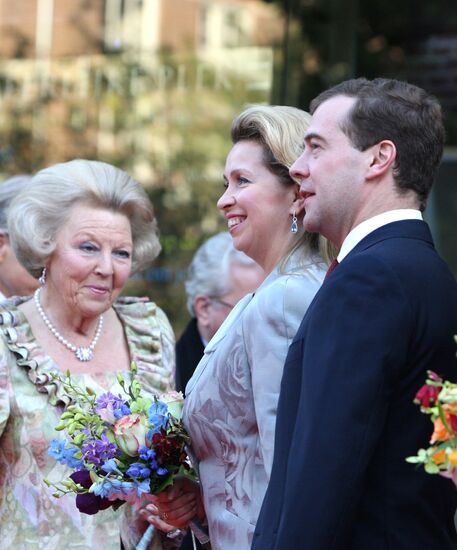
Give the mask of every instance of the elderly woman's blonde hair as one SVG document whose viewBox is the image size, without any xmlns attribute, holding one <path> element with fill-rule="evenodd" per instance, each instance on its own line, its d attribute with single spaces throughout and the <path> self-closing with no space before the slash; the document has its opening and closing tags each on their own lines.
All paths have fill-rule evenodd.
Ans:
<svg viewBox="0 0 457 550">
<path fill-rule="evenodd" d="M 289 168 L 302 153 L 304 144 L 304 137 L 311 120 L 311 114 L 297 108 L 288 106 L 252 105 L 237 116 L 232 123 L 231 132 L 231 137 L 234 144 L 240 141 L 247 140 L 254 141 L 262 145 L 264 154 L 263 156 L 265 165 L 278 179 L 285 186 L 297 185 L 297 182 L 289 175 Z M 302 250 L 304 260 L 311 253 L 319 254 L 327 263 L 336 256 L 334 248 L 325 238 L 315 233 L 305 232 L 302 227 L 303 212 L 298 216 L 300 228 L 295 241 L 280 264 L 284 266 L 289 256 L 297 250 Z"/>
<path fill-rule="evenodd" d="M 156 258 L 160 251 L 157 226 L 152 205 L 142 186 L 124 171 L 106 163 L 96 161 L 77 159 L 46 168 L 38 172 L 24 190 L 11 203 L 8 213 L 8 230 L 12 246 L 21 264 L 34 276 L 38 276 L 55 248 L 57 235 L 68 219 L 71 209 L 76 205 L 100 208 L 123 214 L 128 218 L 131 227 L 133 244 L 132 273 L 145 268 Z"/>
</svg>

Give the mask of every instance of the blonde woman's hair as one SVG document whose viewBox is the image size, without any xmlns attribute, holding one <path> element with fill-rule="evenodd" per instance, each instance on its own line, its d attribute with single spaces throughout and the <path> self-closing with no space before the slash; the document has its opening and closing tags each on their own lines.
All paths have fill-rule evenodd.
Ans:
<svg viewBox="0 0 457 550">
<path fill-rule="evenodd" d="M 289 175 L 289 169 L 303 151 L 304 137 L 311 120 L 311 114 L 297 108 L 288 106 L 252 105 L 237 116 L 232 123 L 231 132 L 231 137 L 233 144 L 245 140 L 257 142 L 263 147 L 263 157 L 265 165 L 278 179 L 285 186 L 297 185 L 296 181 Z M 302 250 L 304 262 L 309 261 L 309 256 L 319 254 L 327 263 L 336 256 L 334 248 L 325 238 L 315 233 L 301 231 L 298 237 L 282 259 L 281 266 L 285 265 L 291 254 L 298 250 Z"/>
<path fill-rule="evenodd" d="M 142 186 L 125 172 L 109 164 L 96 161 L 77 159 L 46 168 L 38 172 L 23 191 L 11 202 L 8 213 L 8 230 L 12 246 L 21 264 L 34 276 L 38 276 L 55 248 L 57 234 L 66 222 L 73 207 L 78 204 L 105 209 L 125 215 L 130 222 L 133 244 L 132 273 L 145 268 L 156 258 L 161 249 L 158 238 L 158 231 L 152 205 Z"/>
</svg>

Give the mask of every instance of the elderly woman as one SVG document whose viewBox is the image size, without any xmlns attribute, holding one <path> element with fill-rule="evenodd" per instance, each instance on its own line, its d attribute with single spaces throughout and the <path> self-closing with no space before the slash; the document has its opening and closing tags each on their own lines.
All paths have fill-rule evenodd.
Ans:
<svg viewBox="0 0 457 550">
<path fill-rule="evenodd" d="M 0 353 L 0 509 L 1 548 L 91 548 L 118 549 L 122 541 L 126 549 L 133 548 L 141 535 L 135 522 L 120 522 L 129 506 L 125 505 L 116 513 L 111 508 L 94 516 L 79 514 L 72 496 L 56 499 L 42 481 L 48 477 L 63 479 L 69 472 L 46 453 L 50 442 L 56 435 L 54 428 L 69 399 L 60 382 L 52 378 L 52 373 L 70 371 L 75 382 L 99 393 L 109 390 L 115 393 L 121 392 L 117 379 L 117 373 L 129 371 L 131 360 L 137 362 L 139 378 L 146 392 L 155 393 L 170 390 L 174 381 L 174 337 L 166 316 L 153 302 L 129 298 L 116 302 L 130 274 L 143 268 L 153 261 L 160 249 L 152 206 L 140 185 L 124 172 L 110 165 L 95 161 L 75 160 L 42 170 L 33 179 L 25 191 L 14 200 L 9 210 L 9 236 L 18 259 L 29 272 L 40 279 L 41 286 L 29 299 L 17 299 L 14 307 L 0 313 L 0 329 L 3 343 Z"/>
<path fill-rule="evenodd" d="M 293 107 L 269 106 L 253 106 L 242 113 L 233 121 L 232 134 L 233 147 L 227 158 L 224 175 L 225 191 L 217 205 L 224 214 L 235 247 L 253 258 L 268 275 L 257 291 L 241 300 L 236 306 L 205 349 L 205 353 L 186 389 L 184 420 L 191 437 L 200 475 L 200 488 L 185 480 L 155 498 L 158 511 L 151 504 L 149 521 L 164 530 L 185 526 L 195 513 L 202 522 L 207 521 L 213 550 L 246 550 L 250 547 L 255 525 L 267 486 L 272 466 L 276 412 L 284 361 L 290 344 L 311 301 L 322 283 L 327 267 L 326 247 L 317 235 L 304 232 L 301 222 L 304 214 L 298 183 L 290 177 L 288 169 L 301 152 L 303 140 L 311 116 Z"/>
</svg>

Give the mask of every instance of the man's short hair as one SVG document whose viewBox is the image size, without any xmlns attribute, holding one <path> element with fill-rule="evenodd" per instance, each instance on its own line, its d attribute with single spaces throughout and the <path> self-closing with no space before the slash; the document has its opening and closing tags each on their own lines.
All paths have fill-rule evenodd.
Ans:
<svg viewBox="0 0 457 550">
<path fill-rule="evenodd" d="M 310 108 L 311 114 L 326 100 L 339 95 L 354 97 L 356 101 L 342 124 L 342 129 L 357 149 L 363 151 L 383 140 L 391 140 L 395 145 L 397 152 L 394 168 L 395 182 L 400 193 L 412 190 L 417 194 L 423 209 L 436 176 L 442 156 L 445 136 L 442 111 L 438 100 L 421 88 L 403 81 L 379 78 L 372 80 L 359 78 L 345 81 L 321 93 L 311 103 Z"/>
</svg>

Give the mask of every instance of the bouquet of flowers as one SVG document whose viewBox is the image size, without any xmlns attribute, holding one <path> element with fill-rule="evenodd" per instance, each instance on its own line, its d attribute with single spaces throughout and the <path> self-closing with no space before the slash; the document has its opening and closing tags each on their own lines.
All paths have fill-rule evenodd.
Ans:
<svg viewBox="0 0 457 550">
<path fill-rule="evenodd" d="M 426 472 L 432 474 L 438 474 L 451 479 L 457 487 L 457 384 L 442 380 L 436 373 L 429 371 L 426 383 L 417 393 L 414 402 L 420 405 L 423 413 L 431 415 L 431 419 L 433 423 L 433 431 L 430 441 L 431 446 L 426 449 L 420 449 L 417 455 L 406 459 L 409 463 L 423 464 Z"/>
<path fill-rule="evenodd" d="M 90 389 L 84 389 L 74 384 L 68 371 L 65 378 L 56 375 L 73 401 L 61 416 L 60 423 L 54 428 L 58 431 L 66 431 L 67 438 L 52 440 L 48 453 L 60 463 L 68 465 L 74 472 L 67 478 L 56 484 L 46 480 L 47 485 L 55 489 L 53 496 L 57 498 L 70 493 L 76 494 L 76 504 L 81 513 L 94 514 L 111 506 L 117 507 L 126 502 L 136 507 L 142 506 L 152 494 L 159 493 L 172 483 L 175 476 L 188 476 L 194 479 L 195 474 L 188 462 L 185 446 L 189 443 L 189 438 L 184 429 L 181 420 L 183 397 L 181 393 L 173 392 L 151 399 L 142 396 L 140 382 L 135 378 L 136 364 L 131 365 L 132 378 L 128 383 L 122 373 L 117 377 L 125 395 L 113 395 L 110 391 L 97 397 Z"/>
</svg>

